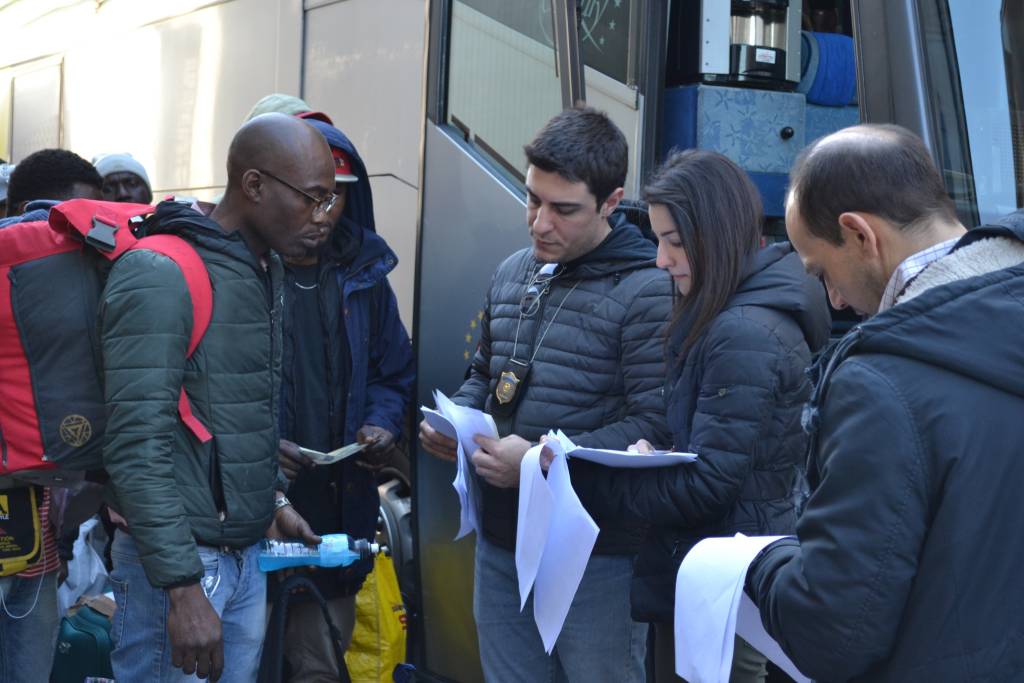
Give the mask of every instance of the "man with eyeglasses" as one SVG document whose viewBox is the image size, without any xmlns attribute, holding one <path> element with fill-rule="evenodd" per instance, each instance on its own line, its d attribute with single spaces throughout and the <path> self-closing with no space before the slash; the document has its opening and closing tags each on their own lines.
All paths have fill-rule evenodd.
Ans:
<svg viewBox="0 0 1024 683">
<path fill-rule="evenodd" d="M 100 337 L 108 415 L 104 459 L 111 483 L 110 506 L 124 518 L 111 547 L 115 599 L 113 671 L 120 681 L 182 681 L 197 677 L 250 683 L 256 679 L 265 626 L 266 580 L 257 565 L 259 542 L 265 536 L 320 541 L 284 495 L 288 484 L 277 462 L 283 272 L 279 256 L 302 256 L 308 223 L 330 207 L 335 168 L 324 138 L 302 121 L 282 114 L 266 114 L 244 124 L 230 145 L 226 194 L 208 216 L 180 202 L 162 202 L 157 209 L 150 232 L 174 233 L 190 242 L 204 262 L 214 294 L 211 323 L 193 355 L 185 359 L 193 324 L 192 302 L 180 268 L 167 257 L 145 250 L 128 252 L 114 264 L 100 303 Z M 194 416 L 213 436 L 208 441 L 186 426 L 178 401 L 184 389 Z"/>
<path fill-rule="evenodd" d="M 355 538 L 373 539 L 380 505 L 374 470 L 387 463 L 404 422 L 414 380 L 414 359 L 408 335 L 399 317 L 396 298 L 386 278 L 397 264 L 397 257 L 375 230 L 371 189 L 365 166 L 351 141 L 337 128 L 318 120 L 308 120 L 329 142 L 335 165 L 334 194 L 321 201 L 301 235 L 302 252 L 285 256 L 280 463 L 292 483 L 288 493 L 317 534 L 344 532 Z M 336 680 L 339 665 L 318 603 L 292 598 L 283 650 L 290 666 L 292 683 Z M 326 599 L 333 620 L 340 630 L 343 649 L 350 643 L 355 622 L 355 596 L 373 565 L 370 560 L 337 569 L 320 569 L 308 575 Z M 356 442 L 366 445 L 358 455 L 330 466 L 316 466 L 298 451 L 298 445 L 323 452 Z M 270 585 L 272 597 L 279 582 L 272 577 Z"/>
</svg>

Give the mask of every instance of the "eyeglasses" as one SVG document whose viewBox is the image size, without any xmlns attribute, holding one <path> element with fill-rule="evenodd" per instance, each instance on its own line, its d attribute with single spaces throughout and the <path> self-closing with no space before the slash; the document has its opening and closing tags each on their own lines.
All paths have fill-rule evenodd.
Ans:
<svg viewBox="0 0 1024 683">
<path fill-rule="evenodd" d="M 264 174 L 307 198 L 314 203 L 313 211 L 314 215 L 319 212 L 325 215 L 331 211 L 335 204 L 337 199 L 337 195 L 333 193 L 329 193 L 326 197 L 319 199 L 284 180 L 271 172 L 261 169 L 257 169 L 260 173 Z"/>
</svg>

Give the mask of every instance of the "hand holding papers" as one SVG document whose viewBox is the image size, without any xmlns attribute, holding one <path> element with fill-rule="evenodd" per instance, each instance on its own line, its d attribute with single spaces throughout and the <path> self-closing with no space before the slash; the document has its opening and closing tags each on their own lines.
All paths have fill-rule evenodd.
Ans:
<svg viewBox="0 0 1024 683">
<path fill-rule="evenodd" d="M 546 479 L 540 466 L 541 445 L 531 448 L 522 459 L 516 551 L 516 561 L 522 609 L 532 588 L 534 595 L 534 617 L 546 651 L 552 651 L 582 578 L 600 530 L 582 505 L 571 484 L 564 448 L 556 438 L 546 444 L 555 454 Z"/>
<path fill-rule="evenodd" d="M 782 537 L 748 537 L 739 534 L 731 538 L 708 538 L 697 544 L 684 558 L 677 575 L 675 613 L 675 650 L 677 674 L 694 683 L 729 682 L 735 635 L 739 635 L 800 683 L 808 681 L 764 629 L 757 606 L 744 594 L 743 587 L 749 564 L 764 547 Z"/>
<path fill-rule="evenodd" d="M 477 447 L 472 438 L 480 433 L 493 438 L 498 438 L 497 428 L 491 416 L 475 409 L 456 405 L 441 392 L 435 390 L 434 395 L 437 410 L 421 407 L 425 419 L 435 431 L 457 440 L 458 444 L 456 466 L 456 474 L 453 485 L 459 497 L 461 506 L 460 525 L 456 540 L 473 531 L 479 531 L 480 499 L 479 488 L 468 457 Z"/>
</svg>

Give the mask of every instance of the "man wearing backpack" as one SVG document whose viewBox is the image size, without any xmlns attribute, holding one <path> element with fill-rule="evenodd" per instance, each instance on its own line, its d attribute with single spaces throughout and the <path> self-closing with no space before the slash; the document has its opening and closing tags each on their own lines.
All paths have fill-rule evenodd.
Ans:
<svg viewBox="0 0 1024 683">
<path fill-rule="evenodd" d="M 39 523 L 40 547 L 39 557 L 23 571 L 14 575 L 0 577 L 0 599 L 3 607 L 0 611 L 0 683 L 44 683 L 49 680 L 55 650 L 60 619 L 57 602 L 58 572 L 61 566 L 54 529 L 49 517 L 49 489 L 20 486 L 8 488 L 1 487 L 0 526 L 6 526 L 13 521 L 5 517 L 15 509 L 14 498 L 35 495 Z M 0 229 L 18 223 L 45 220 L 50 207 L 60 200 L 78 198 L 98 199 L 102 180 L 90 163 L 70 151 L 49 148 L 29 155 L 11 173 L 7 189 L 12 211 L 19 215 L 0 220 Z"/>
<path fill-rule="evenodd" d="M 223 199 L 208 217 L 178 202 L 161 203 L 149 233 L 173 233 L 189 242 L 204 262 L 214 293 L 211 321 L 194 354 L 185 361 L 194 317 L 187 285 L 176 262 L 149 250 L 130 251 L 113 265 L 100 305 L 100 331 L 107 410 L 104 462 L 111 479 L 112 506 L 124 519 L 127 527 L 117 532 L 112 550 L 116 610 L 112 630 L 114 675 L 122 681 L 176 681 L 185 676 L 248 682 L 255 680 L 265 626 L 265 576 L 257 568 L 258 543 L 264 536 L 319 541 L 282 493 L 287 485 L 277 465 L 277 424 L 281 346 L 282 269 L 278 255 L 301 254 L 303 231 L 313 217 L 328 214 L 334 203 L 334 164 L 325 139 L 301 119 L 269 113 L 244 124 L 232 141 L 228 156 L 228 183 Z M 213 435 L 202 440 L 179 399 L 184 389 L 193 417 Z"/>
</svg>

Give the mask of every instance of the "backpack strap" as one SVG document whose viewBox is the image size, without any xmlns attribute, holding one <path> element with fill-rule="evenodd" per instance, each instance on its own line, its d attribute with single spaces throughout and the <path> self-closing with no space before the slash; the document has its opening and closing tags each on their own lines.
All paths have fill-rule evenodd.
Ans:
<svg viewBox="0 0 1024 683">
<path fill-rule="evenodd" d="M 114 261 L 138 241 L 130 229 L 134 220 L 140 221 L 154 210 L 152 206 L 126 203 L 108 202 L 84 199 L 74 199 L 58 204 L 52 208 L 49 215 L 50 226 L 57 232 L 67 234 L 81 241 L 109 260 Z"/>
<path fill-rule="evenodd" d="M 159 234 L 146 237 L 134 243 L 129 249 L 134 250 L 143 249 L 164 255 L 176 263 L 184 276 L 191 299 L 193 311 L 193 325 L 186 358 L 191 357 L 208 329 L 212 317 L 213 301 L 213 293 L 207 269 L 200 256 L 188 242 L 177 236 L 169 234 Z M 212 440 L 212 435 L 194 415 L 186 391 L 182 388 L 179 399 L 178 410 L 182 421 L 202 444 Z"/>
</svg>

